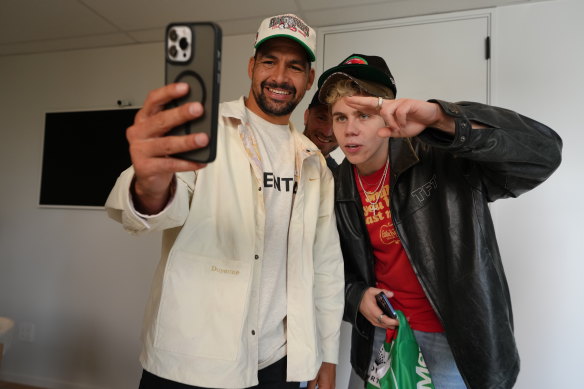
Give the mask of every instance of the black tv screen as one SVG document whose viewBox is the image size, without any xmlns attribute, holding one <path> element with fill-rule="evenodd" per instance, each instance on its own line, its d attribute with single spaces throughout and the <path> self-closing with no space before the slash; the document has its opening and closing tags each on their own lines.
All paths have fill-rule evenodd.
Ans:
<svg viewBox="0 0 584 389">
<path fill-rule="evenodd" d="M 120 173 L 131 164 L 125 131 L 133 122 L 137 109 L 121 109 L 46 113 L 44 139 L 40 196 L 40 206 L 53 206 L 103 207 L 110 191 Z"/>
</svg>

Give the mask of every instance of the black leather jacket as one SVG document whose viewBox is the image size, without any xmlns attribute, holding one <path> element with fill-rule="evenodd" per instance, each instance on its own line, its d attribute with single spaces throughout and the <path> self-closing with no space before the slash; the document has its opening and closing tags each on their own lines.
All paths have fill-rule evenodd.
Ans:
<svg viewBox="0 0 584 389">
<path fill-rule="evenodd" d="M 453 139 L 434 129 L 427 129 L 415 138 L 390 139 L 390 206 L 394 225 L 421 285 L 443 326 L 457 364 L 468 388 L 511 388 L 519 373 L 519 357 L 514 338 L 511 300 L 487 203 L 501 198 L 515 197 L 533 188 L 548 178 L 560 164 L 562 143 L 560 137 L 548 127 L 511 111 L 475 103 L 464 102 L 455 104 L 432 100 L 456 120 L 456 132 Z M 338 171 L 335 202 L 337 221 L 345 263 L 346 295 L 344 319 L 352 324 L 351 364 L 360 377 L 366 376 L 372 349 L 373 327 L 358 311 L 359 304 L 366 289 L 375 286 L 374 260 L 351 164 L 345 158 Z M 470 120 L 487 125 L 487 129 L 471 129 Z"/>
</svg>

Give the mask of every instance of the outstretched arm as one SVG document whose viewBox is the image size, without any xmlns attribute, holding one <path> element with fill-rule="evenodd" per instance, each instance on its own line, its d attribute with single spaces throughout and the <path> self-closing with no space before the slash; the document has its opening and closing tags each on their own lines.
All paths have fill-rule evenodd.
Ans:
<svg viewBox="0 0 584 389">
<path fill-rule="evenodd" d="M 480 174 L 473 176 L 481 179 L 481 184 L 487 192 L 490 201 L 505 197 L 515 197 L 533 188 L 548 178 L 557 168 L 561 161 L 562 140 L 552 129 L 534 120 L 507 109 L 495 107 L 484 104 L 468 102 L 450 103 L 438 100 L 423 101 L 410 99 L 380 100 L 376 97 L 355 97 L 347 98 L 347 103 L 367 113 L 380 115 L 386 123 L 386 127 L 380 128 L 378 134 L 385 137 L 417 137 L 429 146 L 446 150 L 456 157 L 472 161 Z"/>
<path fill-rule="evenodd" d="M 386 127 L 380 128 L 378 135 L 384 137 L 412 137 L 417 135 L 429 127 L 435 128 L 453 135 L 455 132 L 455 123 L 453 118 L 445 114 L 438 104 L 419 100 L 409 99 L 383 99 L 376 97 L 353 96 L 346 99 L 346 101 L 349 106 L 365 113 L 380 115 L 384 120 Z"/>
<path fill-rule="evenodd" d="M 169 200 L 172 188 L 174 173 L 184 171 L 192 171 L 200 169 L 206 165 L 170 157 L 168 156 L 174 154 L 207 146 L 208 140 L 207 134 L 192 134 L 181 136 L 164 136 L 170 129 L 202 115 L 203 109 L 200 103 L 191 103 L 167 110 L 163 110 L 164 106 L 172 100 L 184 95 L 188 92 L 188 85 L 184 83 L 170 85 L 151 91 L 144 103 L 143 107 L 136 115 L 134 123 L 126 132 L 130 147 L 130 154 L 135 173 L 134 180 L 132 184 L 132 199 L 137 210 L 145 214 L 155 214 L 162 210 Z"/>
</svg>

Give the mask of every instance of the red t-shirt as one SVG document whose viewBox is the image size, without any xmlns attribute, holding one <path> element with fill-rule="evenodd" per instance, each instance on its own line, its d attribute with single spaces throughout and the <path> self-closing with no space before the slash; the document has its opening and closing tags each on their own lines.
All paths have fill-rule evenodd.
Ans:
<svg viewBox="0 0 584 389">
<path fill-rule="evenodd" d="M 377 194 L 369 195 L 369 203 L 359 181 L 357 170 L 354 166 L 354 173 L 357 187 L 362 201 L 365 220 L 372 245 L 375 259 L 375 274 L 378 288 L 390 290 L 395 294 L 390 300 L 395 309 L 403 312 L 412 328 L 416 330 L 428 332 L 443 332 L 443 328 L 438 318 L 432 308 L 414 272 L 392 222 L 390 209 L 389 184 L 389 171 L 386 175 L 385 182 L 380 190 L 379 200 Z M 382 177 L 386 165 L 370 176 L 360 177 L 366 191 L 372 192 L 377 188 Z M 388 339 L 392 336 L 392 331 L 388 331 Z"/>
</svg>

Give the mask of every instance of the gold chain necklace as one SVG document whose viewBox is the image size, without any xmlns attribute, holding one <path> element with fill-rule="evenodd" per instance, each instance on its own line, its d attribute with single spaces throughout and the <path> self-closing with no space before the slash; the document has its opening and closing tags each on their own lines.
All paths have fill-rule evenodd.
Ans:
<svg viewBox="0 0 584 389">
<path fill-rule="evenodd" d="M 376 206 L 380 199 L 382 190 L 389 168 L 389 156 L 388 156 L 382 176 L 374 191 L 368 192 L 365 188 L 362 181 L 359 171 L 357 169 L 357 174 L 359 183 L 365 195 L 366 201 L 372 206 L 374 215 L 375 217 L 377 207 Z M 370 195 L 373 199 L 373 201 L 368 200 Z"/>
</svg>

